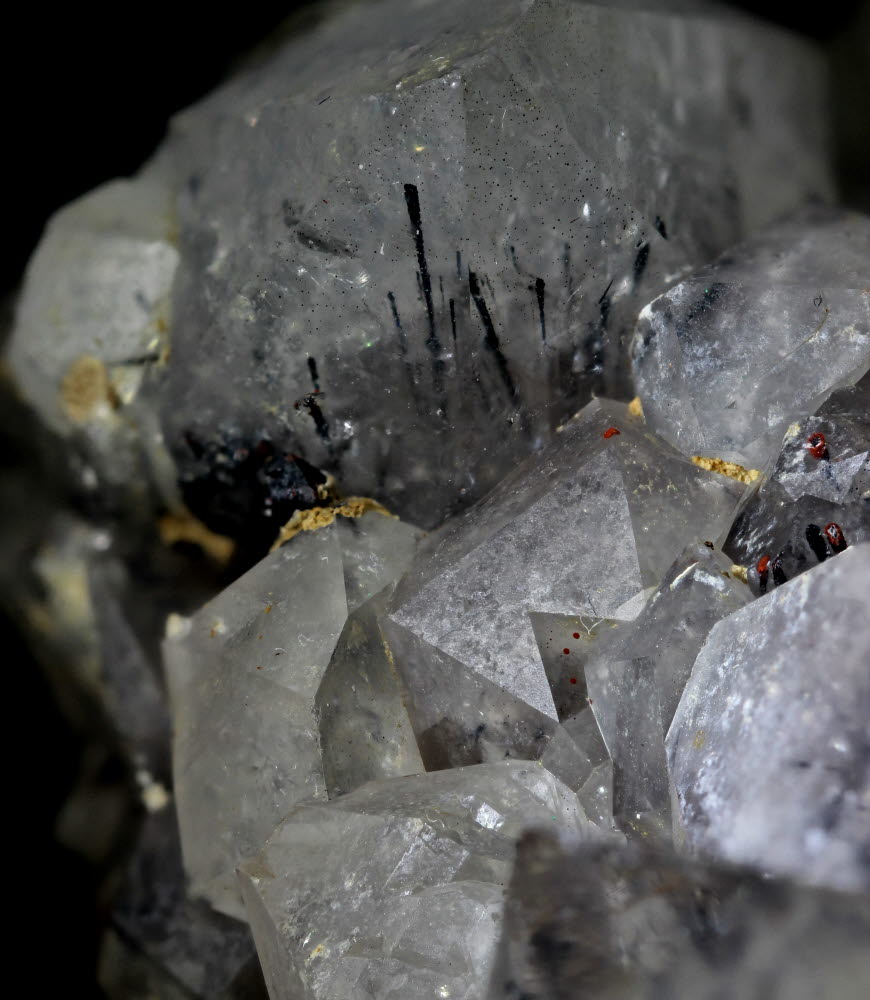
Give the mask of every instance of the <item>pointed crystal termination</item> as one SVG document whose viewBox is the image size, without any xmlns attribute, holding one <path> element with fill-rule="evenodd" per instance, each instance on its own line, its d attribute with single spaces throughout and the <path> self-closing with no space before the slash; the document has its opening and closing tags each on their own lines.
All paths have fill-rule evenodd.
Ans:
<svg viewBox="0 0 870 1000">
<path fill-rule="evenodd" d="M 632 347 L 633 372 L 650 427 L 686 454 L 716 457 L 763 469 L 774 454 L 788 426 L 812 413 L 833 390 L 854 383 L 870 367 L 870 298 L 867 294 L 867 259 L 870 252 L 870 219 L 851 212 L 812 208 L 774 226 L 731 251 L 649 304 L 641 313 Z"/>
<path fill-rule="evenodd" d="M 629 622 L 615 622 L 606 630 L 584 669 L 590 708 L 598 723 L 614 767 L 614 820 L 625 833 L 646 836 L 653 833 L 668 840 L 680 834 L 672 829 L 671 807 L 674 794 L 667 766 L 664 739 L 696 657 L 714 623 L 752 600 L 750 589 L 730 573 L 731 562 L 700 541 L 685 548 L 637 617 Z M 565 727 L 576 725 L 576 720 L 566 720 Z"/>
<path fill-rule="evenodd" d="M 592 711 L 587 685 L 586 666 L 596 653 L 603 638 L 619 622 L 584 615 L 576 616 L 537 613 L 531 612 L 529 616 L 560 724 L 555 730 L 540 758 L 545 767 L 576 792 L 589 819 L 608 831 L 614 828 L 612 804 L 613 770 L 611 759 Z"/>
<path fill-rule="evenodd" d="M 502 934 L 487 1000 L 612 1000 L 645 1000 L 653 996 L 689 1000 L 764 996 L 802 1000 L 860 1000 L 870 979 L 870 901 L 867 897 L 808 888 L 743 869 L 701 863 L 639 843 L 625 846 L 598 844 L 563 847 L 551 833 L 535 832 L 520 840 L 514 875 L 508 890 Z"/>
<path fill-rule="evenodd" d="M 855 546 L 725 618 L 714 627 L 698 657 L 667 736 L 667 749 L 689 843 L 706 852 L 812 883 L 866 891 L 870 886 L 870 858 L 866 849 L 870 800 L 867 763 L 870 758 L 870 673 L 870 647 L 865 596 L 870 586 L 870 545 Z"/>
<path fill-rule="evenodd" d="M 833 192 L 827 155 L 824 64 L 809 43 L 715 6 L 664 2 L 584 3 L 573 0 L 478 0 L 471 18 L 466 0 L 382 0 L 377 4 L 328 4 L 315 23 L 175 119 L 166 143 L 135 180 L 113 184 L 70 206 L 54 220 L 31 265 L 8 357 L 28 400 L 63 434 L 97 409 L 92 464 L 102 476 L 156 438 L 156 413 L 183 476 L 193 471 L 186 433 L 204 441 L 236 435 L 252 446 L 264 438 L 336 475 L 350 492 L 382 498 L 414 523 L 434 527 L 463 500 L 476 500 L 595 391 L 627 391 L 624 342 L 640 308 L 695 262 L 707 260 L 768 219 Z M 74 377 L 65 409 L 58 395 L 68 373 Z M 118 481 L 145 482 L 148 470 Z"/>
<path fill-rule="evenodd" d="M 516 839 L 528 825 L 552 829 L 584 840 L 602 836 L 587 820 L 570 790 L 537 763 L 501 762 L 370 783 L 325 805 L 307 803 L 293 810 L 257 855 L 239 868 L 246 906 L 272 1000 L 361 1000 L 372 997 L 394 1000 L 481 997 L 488 981 Z"/>
<path fill-rule="evenodd" d="M 787 580 L 857 543 L 870 541 L 870 375 L 865 375 L 855 386 L 834 392 L 815 414 L 789 427 L 770 475 L 747 497 L 723 547 L 734 562 L 748 567 L 750 583 L 758 593 L 763 582 L 770 590 L 774 584 L 769 571 L 764 582 L 758 571 L 760 560 L 777 558 Z"/>
<path fill-rule="evenodd" d="M 535 759 L 541 756 L 560 718 L 548 674 L 556 677 L 552 656 L 575 657 L 579 669 L 586 639 L 567 641 L 561 652 L 546 651 L 543 661 L 536 632 L 549 627 L 540 615 L 584 616 L 592 624 L 636 616 L 646 588 L 657 584 L 682 548 L 692 537 L 716 537 L 729 523 L 744 487 L 729 478 L 700 470 L 631 419 L 624 405 L 596 399 L 564 428 L 550 447 L 515 469 L 488 497 L 429 539 L 395 593 L 382 625 L 408 692 L 409 711 L 427 769 L 473 763 L 507 755 Z M 557 680 L 559 704 L 570 704 L 570 678 Z"/>
<path fill-rule="evenodd" d="M 230 915 L 243 916 L 234 870 L 240 860 L 255 853 L 296 802 L 348 790 L 367 779 L 420 771 L 422 767 L 395 678 L 387 666 L 379 635 L 366 632 L 374 626 L 374 611 L 366 606 L 408 566 L 419 536 L 417 529 L 372 511 L 357 519 L 340 517 L 320 530 L 304 532 L 263 560 L 195 615 L 164 647 L 174 719 L 173 764 L 184 858 L 194 891 Z"/>
</svg>

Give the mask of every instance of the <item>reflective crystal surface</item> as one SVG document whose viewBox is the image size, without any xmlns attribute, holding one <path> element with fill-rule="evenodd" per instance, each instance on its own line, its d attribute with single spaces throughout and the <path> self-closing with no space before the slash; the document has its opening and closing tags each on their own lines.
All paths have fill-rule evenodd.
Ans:
<svg viewBox="0 0 870 1000">
<path fill-rule="evenodd" d="M 607 619 L 630 619 L 638 613 L 646 588 L 657 584 L 688 539 L 715 537 L 728 523 L 744 487 L 731 479 L 699 469 L 645 429 L 621 404 L 596 399 L 561 430 L 553 444 L 515 469 L 487 498 L 429 539 L 395 593 L 383 627 L 409 695 L 409 709 L 424 761 L 429 768 L 468 763 L 506 755 L 539 757 L 560 718 L 556 703 L 570 707 L 570 678 L 559 679 L 551 660 L 564 656 L 566 666 L 579 665 L 588 653 L 588 627 Z M 539 642 L 550 642 L 546 615 L 586 616 L 589 625 L 576 627 L 580 638 L 540 653 Z"/>
<path fill-rule="evenodd" d="M 243 915 L 234 874 L 236 863 L 255 852 L 295 803 L 308 798 L 324 799 L 368 779 L 423 770 L 393 672 L 388 668 L 369 602 L 408 565 L 420 532 L 390 517 L 372 511 L 359 518 L 340 517 L 320 530 L 304 531 L 255 566 L 190 619 L 173 623 L 164 648 L 174 717 L 173 766 L 185 864 L 195 891 L 229 914 Z"/>
<path fill-rule="evenodd" d="M 822 62 L 808 42 L 717 7 L 666 2 L 605 4 L 563 0 L 479 0 L 471 17 L 465 0 L 383 0 L 375 4 L 331 4 L 309 30 L 282 43 L 174 121 L 167 142 L 138 178 L 102 189 L 57 216 L 31 266 L 9 355 L 17 379 L 41 413 L 65 434 L 84 422 L 99 480 L 132 484 L 155 475 L 154 461 L 133 462 L 138 447 L 165 460 L 155 414 L 183 474 L 198 461 L 189 441 L 268 440 L 339 476 L 349 492 L 380 497 L 413 522 L 432 528 L 458 505 L 478 498 L 596 390 L 619 394 L 628 388 L 624 346 L 639 308 L 683 274 L 768 220 L 811 199 L 830 197 Z"/>
<path fill-rule="evenodd" d="M 290 813 L 257 856 L 241 866 L 240 875 L 248 914 L 273 1000 L 364 1000 L 427 1000 L 434 997 L 467 1000 L 484 996 L 500 924 L 505 886 L 510 876 L 516 838 L 526 825 L 539 825 L 587 840 L 598 835 L 570 791 L 537 763 L 505 761 L 370 783 L 327 804 L 300 805 Z"/>
<path fill-rule="evenodd" d="M 765 879 L 748 870 L 698 862 L 641 844 L 622 846 L 598 844 L 563 847 L 551 833 L 535 833 L 522 839 L 505 907 L 505 922 L 487 1000 L 574 1000 L 578 998 L 644 1000 L 665 997 L 681 1000 L 717 1000 L 760 996 L 788 1000 L 861 1000 L 870 977 L 870 957 L 866 945 L 870 931 L 870 902 L 868 898 L 806 888 L 778 879 Z"/>
<path fill-rule="evenodd" d="M 832 207 L 825 65 L 812 44 L 713 3 L 657 0 L 326 0 L 171 124 L 165 142 L 135 178 L 111 182 L 56 214 L 30 264 L 2 361 L 21 395 L 3 425 L 38 419 L 44 497 L 25 474 L 0 489 L 28 511 L 3 532 L 0 601 L 22 619 L 75 724 L 104 738 L 58 817 L 58 839 L 89 859 L 128 857 L 113 876 L 98 978 L 110 999 L 329 1000 L 505 1000 L 866 996 L 868 902 L 830 889 L 870 890 L 868 838 L 870 455 L 870 219 Z M 106 761 L 120 761 L 132 793 L 95 794 Z M 758 866 L 755 874 L 719 867 L 729 860 Z"/>
<path fill-rule="evenodd" d="M 867 847 L 870 788 L 867 763 L 870 758 L 870 633 L 867 628 L 866 597 L 870 583 L 870 545 L 855 546 L 742 608 L 715 625 L 700 652 L 668 733 L 667 748 L 688 839 L 694 848 L 822 885 L 866 891 L 870 886 L 870 858 Z"/>
<path fill-rule="evenodd" d="M 698 653 L 714 623 L 752 600 L 749 588 L 731 574 L 731 562 L 705 544 L 699 541 L 684 549 L 637 617 L 631 622 L 615 623 L 585 670 L 592 710 L 614 763 L 614 816 L 619 826 L 628 834 L 671 836 L 671 811 L 672 789 L 666 761 L 664 739 Z"/>
<path fill-rule="evenodd" d="M 789 426 L 769 476 L 761 482 L 746 501 L 729 534 L 724 548 L 735 562 L 748 567 L 750 583 L 757 593 L 764 582 L 758 572 L 759 560 L 778 558 L 782 576 L 788 579 L 836 554 L 846 546 L 870 540 L 870 375 L 865 375 L 855 386 L 834 392 L 814 414 Z M 768 567 L 766 588 L 775 585 Z"/>
<path fill-rule="evenodd" d="M 870 366 L 870 297 L 867 293 L 867 258 L 870 251 L 870 219 L 850 211 L 812 208 L 767 229 L 677 285 L 642 309 L 632 346 L 633 373 L 650 427 L 688 455 L 713 456 L 761 469 L 773 455 L 789 425 L 815 411 L 832 391 L 855 382 Z"/>
</svg>

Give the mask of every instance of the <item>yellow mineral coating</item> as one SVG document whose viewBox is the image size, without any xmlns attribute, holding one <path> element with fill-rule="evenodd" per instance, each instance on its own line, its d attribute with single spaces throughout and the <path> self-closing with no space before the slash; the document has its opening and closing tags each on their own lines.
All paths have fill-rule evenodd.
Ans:
<svg viewBox="0 0 870 1000">
<path fill-rule="evenodd" d="M 748 584 L 748 572 L 747 567 L 736 564 L 732 564 L 730 571 L 735 578 L 741 580 L 743 583 Z"/>
<path fill-rule="evenodd" d="M 628 413 L 630 417 L 637 419 L 644 419 L 642 404 L 639 396 L 635 396 L 628 405 Z"/>
<path fill-rule="evenodd" d="M 717 458 L 700 456 L 692 456 L 692 462 L 697 466 L 705 470 L 727 476 L 747 485 L 751 485 L 759 479 L 762 471 L 754 469 L 747 469 L 741 465 Z"/>
<path fill-rule="evenodd" d="M 116 393 L 111 385 L 105 365 L 98 357 L 83 355 L 71 364 L 61 380 L 60 395 L 63 406 L 70 419 L 76 422 L 84 422 L 96 415 L 101 407 L 116 408 L 119 402 Z"/>
<path fill-rule="evenodd" d="M 178 542 L 186 542 L 196 544 L 211 558 L 219 564 L 227 564 L 232 557 L 236 546 L 232 539 L 213 532 L 187 510 L 180 513 L 167 513 L 159 521 L 158 528 L 161 539 L 165 545 L 170 546 Z"/>
<path fill-rule="evenodd" d="M 350 497 L 332 506 L 314 508 L 296 511 L 287 523 L 281 528 L 277 537 L 270 550 L 274 551 L 302 531 L 315 531 L 332 524 L 337 516 L 357 518 L 368 512 L 372 512 L 393 518 L 397 517 L 372 498 L 360 497 Z"/>
</svg>

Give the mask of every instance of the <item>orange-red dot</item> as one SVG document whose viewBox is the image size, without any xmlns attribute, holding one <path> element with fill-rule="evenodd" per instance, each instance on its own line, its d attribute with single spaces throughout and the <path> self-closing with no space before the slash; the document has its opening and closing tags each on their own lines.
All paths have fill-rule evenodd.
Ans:
<svg viewBox="0 0 870 1000">
<path fill-rule="evenodd" d="M 577 682 L 577 678 L 575 677 L 570 677 L 569 680 L 571 684 L 576 684 Z"/>
<path fill-rule="evenodd" d="M 813 457 L 817 459 L 822 459 L 827 457 L 827 448 L 825 435 L 820 432 L 813 432 L 807 439 L 807 447 Z"/>
<path fill-rule="evenodd" d="M 619 435 L 620 433 L 619 429 L 615 427 L 608 427 L 603 433 L 604 438 L 608 439 L 615 435 Z"/>
<path fill-rule="evenodd" d="M 574 632 L 573 634 L 573 638 L 578 639 L 580 638 L 580 636 L 579 632 Z"/>
<path fill-rule="evenodd" d="M 764 573 L 768 570 L 770 562 L 770 555 L 763 555 L 759 560 L 756 567 L 758 573 Z"/>
<path fill-rule="evenodd" d="M 570 653 L 570 649 L 568 648 L 564 648 L 563 651 L 563 653 L 567 655 L 568 654 Z"/>
</svg>

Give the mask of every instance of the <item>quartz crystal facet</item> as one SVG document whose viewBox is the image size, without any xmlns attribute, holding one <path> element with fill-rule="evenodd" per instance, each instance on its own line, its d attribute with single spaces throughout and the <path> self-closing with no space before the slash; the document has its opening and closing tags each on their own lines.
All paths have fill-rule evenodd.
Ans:
<svg viewBox="0 0 870 1000">
<path fill-rule="evenodd" d="M 762 585 L 757 566 L 766 557 L 778 557 L 784 576 L 788 579 L 844 550 L 847 546 L 870 540 L 870 375 L 865 375 L 855 386 L 837 391 L 812 415 L 790 425 L 769 476 L 759 482 L 743 506 L 730 531 L 724 549 L 735 562 L 749 567 L 749 581 L 757 593 Z"/>
<path fill-rule="evenodd" d="M 737 611 L 714 626 L 698 657 L 667 736 L 667 748 L 688 839 L 695 847 L 717 856 L 820 885 L 867 891 L 870 886 L 868 840 L 870 733 L 870 638 L 866 626 L 866 596 L 870 587 L 870 545 L 854 546 Z"/>
<path fill-rule="evenodd" d="M 632 346 L 633 373 L 650 427 L 686 454 L 732 460 L 748 466 L 763 467 L 774 454 L 788 426 L 816 409 L 835 389 L 855 383 L 870 367 L 870 297 L 867 292 L 867 259 L 870 252 L 870 219 L 848 211 L 812 208 L 766 230 L 678 284 L 642 310 Z"/>
<path fill-rule="evenodd" d="M 733 576 L 731 563 L 707 544 L 697 541 L 680 554 L 638 616 L 632 622 L 616 623 L 584 670 L 592 709 L 614 763 L 614 819 L 627 834 L 654 832 L 669 839 L 673 820 L 671 809 L 673 791 L 667 766 L 664 739 L 698 653 L 713 624 L 752 600 L 748 586 Z"/>
<path fill-rule="evenodd" d="M 414 523 L 430 528 L 487 491 L 594 391 L 623 394 L 628 390 L 625 344 L 640 308 L 685 273 L 772 218 L 832 191 L 825 138 L 823 65 L 810 44 L 712 5 L 583 3 L 576 0 L 478 0 L 472 16 L 465 0 L 382 0 L 334 7 L 307 33 L 284 44 L 174 120 L 168 139 L 138 178 L 102 189 L 57 216 L 31 266 L 8 356 L 20 385 L 45 418 L 63 434 L 82 429 L 92 444 L 91 465 L 102 483 L 158 479 L 167 447 L 185 477 L 200 464 L 194 442 L 217 448 L 231 438 L 252 448 L 264 438 L 338 476 L 348 492 L 377 497 Z M 67 377 L 66 405 L 57 395 Z"/>
<path fill-rule="evenodd" d="M 370 605 L 408 564 L 419 536 L 417 529 L 372 511 L 359 518 L 341 517 L 317 531 L 303 532 L 255 566 L 188 621 L 176 623 L 164 647 L 174 715 L 173 766 L 185 863 L 195 891 L 229 914 L 243 916 L 234 874 L 235 865 L 256 851 L 294 804 L 307 798 L 322 799 L 368 779 L 418 771 L 422 768 L 394 675 L 389 668 Z"/>
<path fill-rule="evenodd" d="M 59 212 L 31 262 L 4 357 L 23 399 L 38 413 L 57 491 L 3 531 L 0 599 L 20 616 L 73 724 L 109 734 L 145 814 L 111 907 L 98 976 L 109 998 L 261 1000 L 264 976 L 272 1000 L 567 1000 L 571 998 L 865 997 L 870 879 L 870 641 L 865 608 L 870 587 L 870 219 L 825 205 L 831 198 L 823 62 L 810 44 L 717 6 L 672 0 L 375 0 L 323 4 L 303 34 L 282 38 L 172 124 L 166 140 L 136 178 L 110 183 Z M 97 793 L 100 756 L 58 816 L 59 839 L 97 857 L 121 853 L 122 810 Z M 0 493 L 29 494 L 26 474 Z"/>
<path fill-rule="evenodd" d="M 395 592 L 383 627 L 409 695 L 409 711 L 427 768 L 469 763 L 506 755 L 539 758 L 560 717 L 583 689 L 570 683 L 572 665 L 579 671 L 592 633 L 607 620 L 632 619 L 642 605 L 646 588 L 656 585 L 689 539 L 717 536 L 729 522 L 744 487 L 731 479 L 699 469 L 645 429 L 621 404 L 596 399 L 562 429 L 553 444 L 521 465 L 476 507 L 450 522 L 428 542 Z M 565 622 L 553 623 L 555 615 L 586 618 L 573 624 L 579 637 L 554 646 L 549 635 L 555 627 L 565 633 Z M 565 670 L 552 664 L 562 658 Z"/>
<path fill-rule="evenodd" d="M 330 803 L 299 806 L 289 814 L 256 857 L 243 865 L 240 872 L 247 909 L 273 1000 L 309 1000 L 446 997 L 468 1000 L 484 996 L 500 925 L 505 885 L 509 880 L 516 838 L 527 824 L 539 825 L 587 840 L 601 835 L 586 819 L 572 792 L 537 763 L 505 761 L 371 783 Z"/>
</svg>

